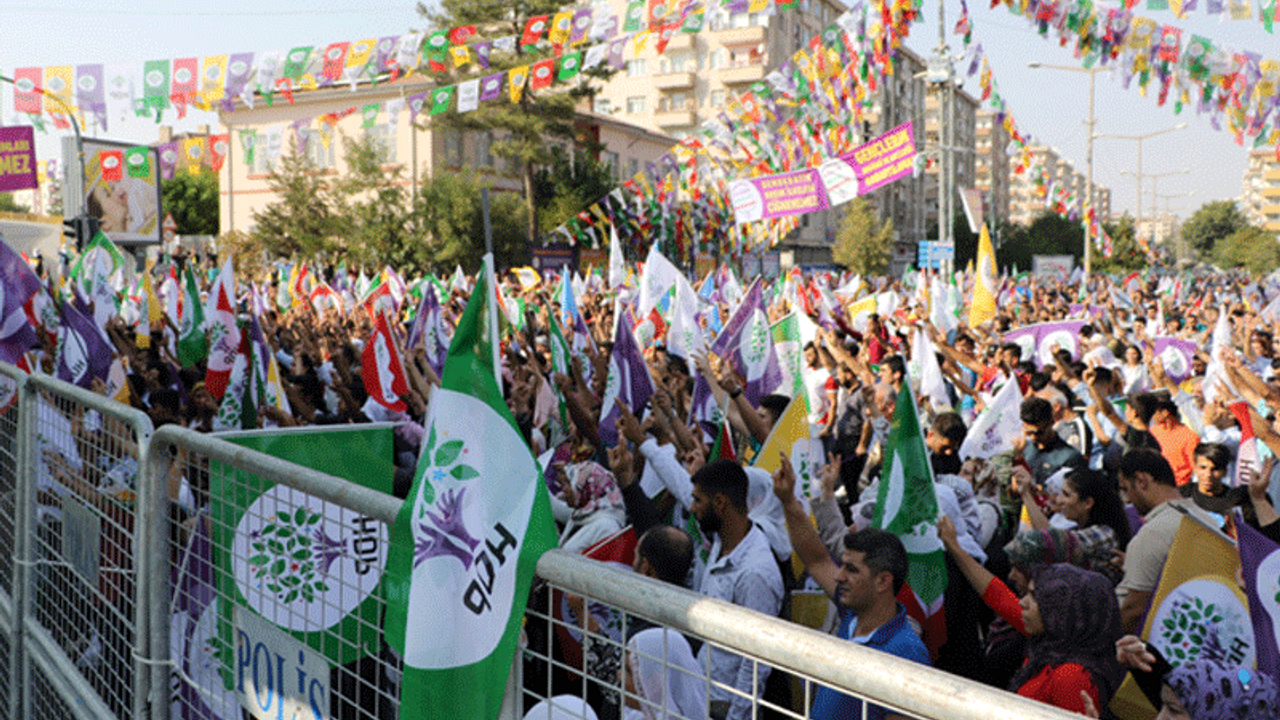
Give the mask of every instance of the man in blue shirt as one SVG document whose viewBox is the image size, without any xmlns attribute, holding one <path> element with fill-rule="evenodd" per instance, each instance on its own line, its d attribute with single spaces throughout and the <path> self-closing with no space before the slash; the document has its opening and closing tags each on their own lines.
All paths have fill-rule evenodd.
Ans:
<svg viewBox="0 0 1280 720">
<path fill-rule="evenodd" d="M 779 470 L 774 475 L 774 490 L 782 503 L 793 548 L 809 574 L 837 604 L 841 612 L 840 637 L 927 665 L 931 665 L 928 650 L 908 622 L 903 606 L 895 600 L 907 578 L 908 558 L 902 542 L 892 533 L 872 528 L 846 535 L 839 565 L 829 554 L 795 493 L 795 476 L 789 461 L 784 454 Z M 814 704 L 809 716 L 813 720 L 839 720 L 862 717 L 862 701 L 831 688 L 819 686 L 814 696 Z M 905 717 L 891 713 L 884 707 L 868 705 L 866 720 L 886 720 Z"/>
</svg>

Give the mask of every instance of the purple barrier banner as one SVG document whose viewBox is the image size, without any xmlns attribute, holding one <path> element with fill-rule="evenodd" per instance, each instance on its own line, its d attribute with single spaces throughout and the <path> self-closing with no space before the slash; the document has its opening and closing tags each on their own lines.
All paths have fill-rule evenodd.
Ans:
<svg viewBox="0 0 1280 720">
<path fill-rule="evenodd" d="M 730 182 L 728 190 L 736 221 L 738 224 L 824 210 L 830 206 L 821 177 L 815 168 Z"/>
<path fill-rule="evenodd" d="M 0 127 L 0 192 L 37 188 L 37 166 L 33 134 L 33 128 L 28 126 Z"/>
<path fill-rule="evenodd" d="M 862 195 L 911 174 L 915 165 L 916 151 L 913 139 L 912 123 L 908 121 L 879 137 L 841 156 L 840 159 L 852 166 L 859 180 L 858 194 Z"/>
</svg>

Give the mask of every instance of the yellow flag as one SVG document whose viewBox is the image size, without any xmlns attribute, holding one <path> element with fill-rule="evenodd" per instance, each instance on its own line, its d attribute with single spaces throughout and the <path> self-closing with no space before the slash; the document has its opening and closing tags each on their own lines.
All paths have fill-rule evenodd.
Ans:
<svg viewBox="0 0 1280 720">
<path fill-rule="evenodd" d="M 1159 650 L 1170 662 L 1179 664 L 1197 658 L 1208 635 L 1207 631 L 1212 625 L 1217 645 L 1240 662 L 1245 659 L 1243 653 L 1256 647 L 1247 598 L 1235 580 L 1240 564 L 1239 554 L 1232 541 L 1189 517 L 1183 517 L 1175 535 L 1140 636 Z M 1110 708 L 1118 717 L 1148 720 L 1155 717 L 1156 711 L 1138 689 L 1132 676 L 1128 676 L 1110 704 Z"/>
<path fill-rule="evenodd" d="M 367 64 L 377 44 L 377 39 L 367 39 L 354 42 L 350 45 L 347 57 L 346 67 L 351 68 L 361 68 Z"/>
<path fill-rule="evenodd" d="M 455 67 L 460 67 L 471 62 L 471 57 L 468 45 L 455 45 L 450 48 L 449 52 Z"/>
<path fill-rule="evenodd" d="M 163 318 L 163 309 L 154 288 L 150 272 L 143 272 L 143 279 L 146 307 L 146 315 L 139 320 L 136 329 L 136 336 L 138 347 L 145 349 L 150 348 L 150 330 L 152 325 Z"/>
<path fill-rule="evenodd" d="M 186 172 L 198 174 L 206 162 L 207 148 L 207 138 L 203 136 L 184 139 L 182 143 L 182 152 L 183 166 Z"/>
<path fill-rule="evenodd" d="M 218 55 L 204 58 L 204 63 L 201 82 L 201 90 L 196 99 L 194 104 L 201 109 L 208 109 L 225 97 L 225 79 L 228 60 L 228 55 Z"/>
<path fill-rule="evenodd" d="M 869 315 L 878 311 L 877 298 L 875 295 L 870 295 L 847 306 L 846 311 L 848 317 L 851 323 L 856 323 L 862 315 Z"/>
<path fill-rule="evenodd" d="M 511 69 L 508 73 L 510 98 L 512 103 L 519 103 L 522 97 L 524 88 L 529 72 L 529 65 L 523 65 Z"/>
<path fill-rule="evenodd" d="M 566 43 L 570 35 L 572 23 L 573 11 L 557 13 L 553 18 L 550 29 L 548 33 L 548 40 L 554 46 L 561 46 Z"/>
<path fill-rule="evenodd" d="M 984 223 L 980 235 L 977 262 L 977 271 L 974 281 L 972 298 L 970 303 L 969 326 L 974 327 L 994 317 L 996 305 L 995 294 L 996 261 L 988 230 Z"/>
<path fill-rule="evenodd" d="M 70 66 L 53 66 L 45 68 L 44 83 L 44 89 L 47 94 L 57 97 L 74 113 L 76 109 L 72 89 L 74 85 L 74 68 Z M 65 113 L 66 109 L 54 101 L 48 108 L 51 112 Z"/>
<path fill-rule="evenodd" d="M 751 464 L 772 474 L 780 467 L 783 454 L 790 460 L 796 475 L 798 492 L 806 497 L 817 497 L 819 493 L 816 468 L 818 463 L 814 456 L 815 451 L 808 419 L 808 403 L 806 395 L 802 393 L 792 398 L 784 412 L 772 429 L 758 452 L 753 458 Z M 821 459 L 821 446 L 819 442 L 816 452 Z"/>
</svg>

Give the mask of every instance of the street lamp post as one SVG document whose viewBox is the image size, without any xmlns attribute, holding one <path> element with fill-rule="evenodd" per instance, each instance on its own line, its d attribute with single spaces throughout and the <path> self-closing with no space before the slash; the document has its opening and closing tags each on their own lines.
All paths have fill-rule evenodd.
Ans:
<svg viewBox="0 0 1280 720">
<path fill-rule="evenodd" d="M 1085 123 L 1088 128 L 1086 152 L 1086 201 L 1097 217 L 1097 214 L 1094 198 L 1093 171 L 1093 141 L 1097 136 L 1094 131 L 1096 122 L 1095 115 L 1095 74 L 1111 69 L 1107 67 L 1084 68 L 1070 66 L 1045 64 L 1038 62 L 1029 62 L 1028 67 L 1087 73 L 1089 77 L 1089 95 L 1088 114 Z M 1093 239 L 1092 234 L 1092 226 L 1086 211 L 1085 234 L 1083 253 L 1083 286 L 1087 286 L 1090 277 Z M 1102 218 L 1096 217 L 1100 225 Z"/>
<path fill-rule="evenodd" d="M 1172 127 L 1139 135 L 1101 134 L 1096 137 L 1103 138 L 1133 140 L 1137 142 L 1137 170 L 1135 174 L 1137 185 L 1137 197 L 1136 202 L 1137 224 L 1140 225 L 1142 217 L 1142 179 L 1152 175 L 1144 175 L 1142 171 L 1143 164 L 1142 145 L 1143 141 L 1154 137 L 1186 128 L 1188 124 L 1184 122 Z"/>
</svg>

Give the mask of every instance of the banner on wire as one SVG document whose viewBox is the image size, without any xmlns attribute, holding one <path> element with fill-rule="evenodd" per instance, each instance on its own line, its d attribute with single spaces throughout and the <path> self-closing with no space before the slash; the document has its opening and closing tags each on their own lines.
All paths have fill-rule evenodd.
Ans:
<svg viewBox="0 0 1280 720">
<path fill-rule="evenodd" d="M 740 224 L 824 210 L 830 206 L 821 176 L 815 168 L 755 178 L 730 181 L 728 189 L 736 220 Z"/>
<path fill-rule="evenodd" d="M 856 148 L 839 158 L 852 167 L 858 180 L 858 194 L 863 195 L 911 174 L 914 170 L 917 153 L 913 137 L 912 122 L 908 121 L 879 137 Z"/>
</svg>

